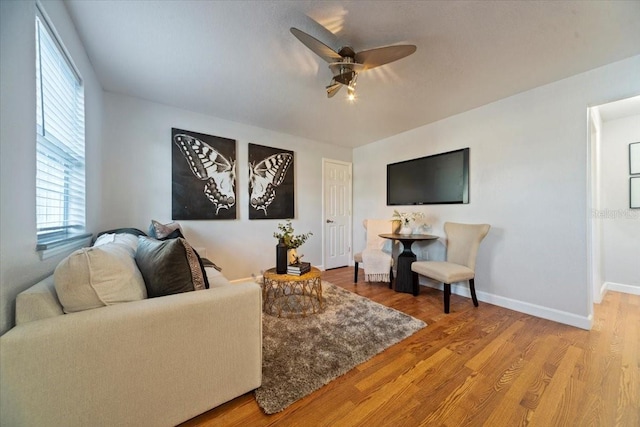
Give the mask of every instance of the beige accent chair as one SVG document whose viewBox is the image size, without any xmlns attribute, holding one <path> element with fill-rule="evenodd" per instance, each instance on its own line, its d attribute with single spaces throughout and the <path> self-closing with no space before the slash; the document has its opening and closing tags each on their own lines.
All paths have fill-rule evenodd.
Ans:
<svg viewBox="0 0 640 427">
<path fill-rule="evenodd" d="M 443 227 L 447 236 L 447 261 L 417 261 L 412 263 L 411 268 L 413 272 L 439 281 L 444 284 L 444 312 L 449 313 L 450 305 L 451 283 L 468 280 L 474 306 L 478 306 L 474 283 L 476 259 L 479 246 L 481 242 L 488 233 L 490 228 L 489 224 L 463 224 L 446 222 Z"/>
<path fill-rule="evenodd" d="M 354 254 L 354 282 L 357 286 L 359 269 L 359 264 L 363 262 L 362 252 Z M 377 236 L 374 234 L 368 232 L 367 227 L 368 219 L 363 220 L 363 225 L 367 233 L 366 232 L 367 247 L 369 247 Z M 390 276 L 389 287 L 391 290 L 394 278 L 393 271 L 393 258 L 390 254 L 391 260 L 391 265 L 389 275 Z M 394 230 L 393 221 L 389 221 L 389 226 L 388 233 L 392 233 Z"/>
</svg>

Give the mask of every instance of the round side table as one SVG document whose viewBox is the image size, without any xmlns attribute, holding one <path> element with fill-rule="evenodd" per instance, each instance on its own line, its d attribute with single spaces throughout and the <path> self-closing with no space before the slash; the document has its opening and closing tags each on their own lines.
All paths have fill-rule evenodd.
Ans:
<svg viewBox="0 0 640 427">
<path fill-rule="evenodd" d="M 277 274 L 275 267 L 264 272 L 263 277 L 262 294 L 263 298 L 263 312 L 274 316 L 290 318 L 303 317 L 321 311 L 323 307 L 322 289 L 319 269 L 312 267 L 310 271 L 300 276 L 287 274 Z"/>
</svg>

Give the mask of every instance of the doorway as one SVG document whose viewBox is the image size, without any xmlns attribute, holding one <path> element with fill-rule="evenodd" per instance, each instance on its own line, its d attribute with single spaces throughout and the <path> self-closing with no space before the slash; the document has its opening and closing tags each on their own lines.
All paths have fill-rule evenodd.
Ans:
<svg viewBox="0 0 640 427">
<path fill-rule="evenodd" d="M 323 233 L 323 263 L 325 270 L 349 265 L 352 256 L 351 252 L 352 194 L 352 163 L 327 159 L 323 159 L 323 213 L 322 217 Z"/>
<path fill-rule="evenodd" d="M 605 292 L 609 290 L 633 294 L 640 294 L 640 271 L 637 266 L 636 255 L 639 247 L 637 238 L 640 234 L 640 211 L 631 208 L 629 198 L 631 172 L 630 167 L 630 151 L 629 144 L 640 140 L 640 96 L 633 97 L 589 108 L 588 185 L 588 203 L 590 217 L 587 226 L 588 234 L 587 238 L 589 259 L 590 303 L 600 303 Z"/>
</svg>

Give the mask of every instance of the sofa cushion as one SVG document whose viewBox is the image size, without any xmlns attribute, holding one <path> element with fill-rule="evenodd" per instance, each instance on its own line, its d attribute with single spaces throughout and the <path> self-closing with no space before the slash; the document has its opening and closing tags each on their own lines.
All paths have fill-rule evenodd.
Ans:
<svg viewBox="0 0 640 427">
<path fill-rule="evenodd" d="M 146 290 L 143 279 L 128 248 L 123 245 L 112 243 L 108 243 L 97 247 L 85 248 L 76 251 L 61 261 L 54 271 L 54 281 L 57 294 L 65 313 L 70 313 L 125 302 L 139 300 L 146 298 Z"/>
<path fill-rule="evenodd" d="M 205 289 L 204 271 L 195 252 L 185 239 L 180 238 L 162 241 L 145 237 L 139 237 L 138 247 L 135 258 L 136 262 L 145 282 L 149 298 L 169 295 L 201 289 Z"/>
<path fill-rule="evenodd" d="M 218 270 L 212 267 L 205 266 L 205 270 L 210 288 L 217 288 L 226 286 L 231 285 L 230 281 Z"/>
</svg>

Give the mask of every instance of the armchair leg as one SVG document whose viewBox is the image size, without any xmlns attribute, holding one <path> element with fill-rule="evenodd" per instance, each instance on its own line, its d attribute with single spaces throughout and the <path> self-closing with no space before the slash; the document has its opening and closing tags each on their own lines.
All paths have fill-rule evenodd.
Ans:
<svg viewBox="0 0 640 427">
<path fill-rule="evenodd" d="M 450 310 L 450 302 L 451 288 L 451 284 L 447 283 L 444 283 L 444 314 L 448 314 Z"/>
<path fill-rule="evenodd" d="M 355 262 L 354 277 L 354 283 L 358 284 L 357 283 L 358 281 L 358 277 L 359 263 L 358 262 Z"/>
<path fill-rule="evenodd" d="M 473 278 L 469 280 L 469 282 L 470 290 L 474 306 L 477 307 L 478 307 L 478 302 L 476 294 L 475 289 L 474 279 Z"/>
</svg>

